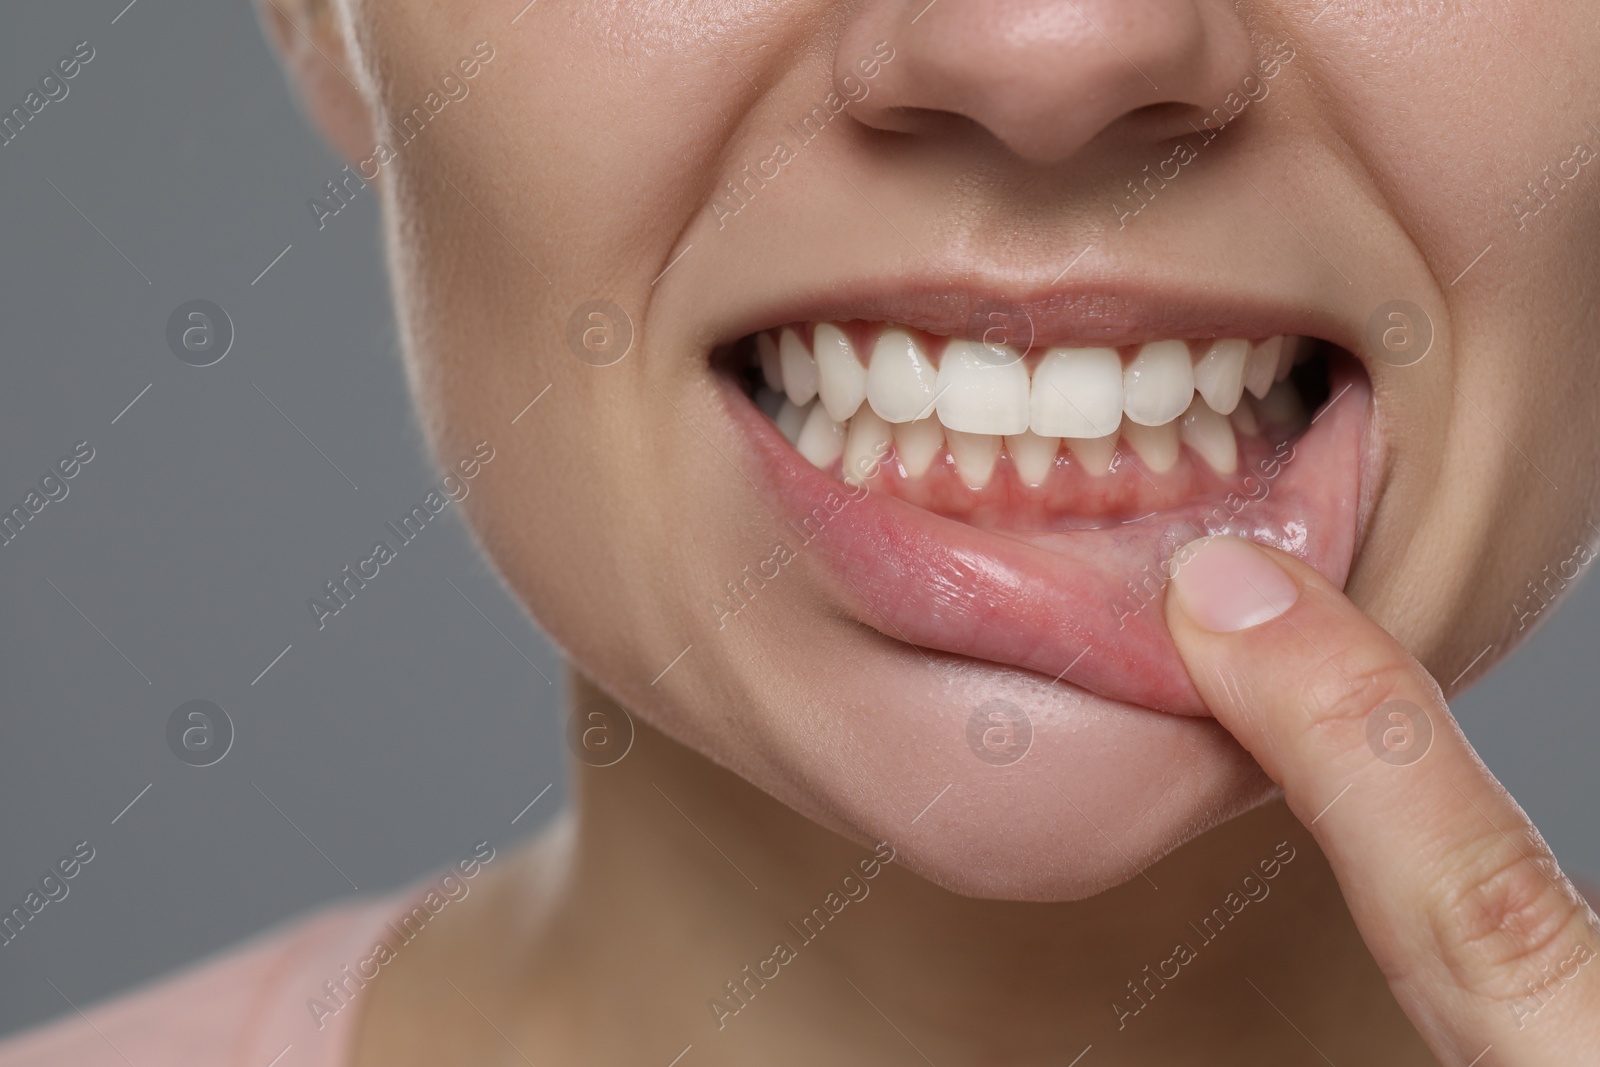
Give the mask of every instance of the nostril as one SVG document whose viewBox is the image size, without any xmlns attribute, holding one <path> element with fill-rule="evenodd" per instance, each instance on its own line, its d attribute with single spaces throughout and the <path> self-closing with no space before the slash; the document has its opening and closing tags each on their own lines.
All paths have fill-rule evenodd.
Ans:
<svg viewBox="0 0 1600 1067">
<path fill-rule="evenodd" d="M 866 1 L 845 31 L 835 62 L 835 82 L 852 73 L 854 58 L 876 40 L 892 41 L 895 61 L 884 64 L 871 97 L 855 110 L 856 119 L 868 126 L 931 137 L 964 133 L 972 123 L 982 127 L 1014 155 L 1034 163 L 1055 163 L 1073 156 L 1110 126 L 1121 125 L 1162 140 L 1186 131 L 1250 71 L 1253 51 L 1245 27 L 1228 0 L 972 0 Z"/>
<path fill-rule="evenodd" d="M 860 109 L 853 109 L 856 118 L 869 128 L 880 132 L 918 137 L 930 141 L 960 142 L 968 145 L 976 140 L 989 139 L 989 134 L 984 124 L 958 112 L 916 106 L 878 108 L 870 117 L 863 118 Z"/>
</svg>

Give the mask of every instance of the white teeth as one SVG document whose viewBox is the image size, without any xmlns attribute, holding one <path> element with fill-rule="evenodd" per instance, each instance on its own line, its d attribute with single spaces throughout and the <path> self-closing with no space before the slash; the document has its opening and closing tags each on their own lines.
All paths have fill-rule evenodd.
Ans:
<svg viewBox="0 0 1600 1067">
<path fill-rule="evenodd" d="M 890 423 L 903 423 L 933 415 L 936 372 L 917 342 L 905 331 L 890 328 L 881 333 L 874 347 L 866 381 L 868 402 L 877 414 Z"/>
<path fill-rule="evenodd" d="M 1144 344 L 1124 374 L 1124 413 L 1132 422 L 1148 426 L 1156 426 L 1173 421 L 1187 409 L 1194 393 L 1194 375 L 1187 344 L 1182 341 L 1160 341 Z"/>
<path fill-rule="evenodd" d="M 1285 339 L 1280 335 L 1258 343 L 1252 346 L 1246 361 L 1243 379 L 1244 387 L 1257 399 L 1263 398 L 1275 380 L 1280 354 Z"/>
<path fill-rule="evenodd" d="M 1260 431 L 1259 425 L 1254 408 L 1255 400 L 1242 402 L 1229 416 L 1230 421 L 1238 432 L 1251 437 L 1260 437 Z"/>
<path fill-rule="evenodd" d="M 1261 420 L 1269 424 L 1282 427 L 1297 426 L 1304 423 L 1307 417 L 1307 412 L 1297 390 L 1288 382 L 1280 382 L 1272 386 L 1267 393 L 1257 404 L 1257 412 Z"/>
<path fill-rule="evenodd" d="M 757 407 L 771 419 L 776 419 L 785 402 L 783 394 L 761 386 L 756 393 Z"/>
<path fill-rule="evenodd" d="M 966 433 L 946 428 L 947 444 L 958 474 L 969 488 L 980 489 L 986 486 L 992 475 L 1001 448 L 1001 438 L 995 435 Z"/>
<path fill-rule="evenodd" d="M 1030 429 L 1038 435 L 1086 438 L 1099 437 L 1114 433 L 1121 419 L 1124 402 L 1123 370 L 1119 354 L 1111 348 L 1049 349 L 1034 372 L 1031 398 Z"/>
<path fill-rule="evenodd" d="M 792 401 L 785 399 L 780 406 L 780 410 L 774 418 L 777 427 L 791 446 L 798 440 L 801 430 L 807 419 L 808 408 L 795 405 Z"/>
<path fill-rule="evenodd" d="M 952 340 L 946 345 L 936 379 L 937 411 L 939 419 L 947 429 L 974 434 L 996 435 L 1019 434 L 1027 430 L 1029 423 L 1029 374 L 1019 352 L 1009 346 L 984 344 L 962 340 Z"/>
<path fill-rule="evenodd" d="M 933 460 L 944 447 L 944 429 L 937 418 L 930 417 L 892 426 L 896 452 L 907 477 L 916 478 L 925 474 Z"/>
<path fill-rule="evenodd" d="M 1180 454 L 1179 432 L 1176 424 L 1170 421 L 1156 426 L 1147 426 L 1131 421 L 1123 423 L 1122 438 L 1134 451 L 1152 473 L 1165 473 L 1175 466 Z"/>
<path fill-rule="evenodd" d="M 806 405 L 817 395 L 817 374 L 814 360 L 793 328 L 785 328 L 781 333 L 778 350 L 785 391 L 791 401 L 798 405 Z"/>
<path fill-rule="evenodd" d="M 826 469 L 842 455 L 846 440 L 844 427 L 830 418 L 825 408 L 818 404 L 811 407 L 795 443 L 796 450 L 816 467 Z"/>
<path fill-rule="evenodd" d="M 1033 487 L 1041 486 L 1052 471 L 1061 439 L 1054 437 L 1043 437 L 1029 431 L 1018 435 L 1006 436 L 1005 441 L 1007 450 L 1019 475 L 1026 484 Z"/>
<path fill-rule="evenodd" d="M 1208 341 L 1199 359 L 1192 361 L 1187 340 L 1154 341 L 1142 345 L 1126 369 L 1117 348 L 1054 348 L 1045 351 L 1031 374 L 1022 353 L 1012 347 L 959 339 L 947 341 L 937 370 L 912 331 L 892 326 L 880 330 L 865 366 L 845 330 L 834 323 L 817 323 L 810 349 L 793 327 L 757 335 L 755 353 L 766 386 L 755 389 L 756 403 L 809 463 L 826 470 L 842 459 L 844 480 L 860 485 L 877 475 L 891 446 L 903 477 L 915 479 L 946 463 L 969 489 L 984 489 L 992 480 L 1002 447 L 1010 454 L 1018 482 L 1037 489 L 1050 480 L 1063 445 L 1086 475 L 1102 478 L 1117 467 L 1117 456 L 1131 451 L 1151 474 L 1174 470 L 1185 446 L 1221 477 L 1239 470 L 1239 437 L 1260 438 L 1264 426 L 1298 427 L 1308 418 L 1297 388 L 1285 381 L 1302 341 L 1279 336 L 1259 342 L 1225 338 Z"/>
<path fill-rule="evenodd" d="M 848 484 L 864 484 L 876 471 L 894 439 L 892 426 L 880 418 L 869 408 L 862 408 L 850 419 L 844 453 L 844 477 Z"/>
<path fill-rule="evenodd" d="M 768 331 L 757 334 L 756 347 L 763 379 L 767 388 L 773 392 L 782 393 L 784 389 L 780 358 L 777 345 Z"/>
<path fill-rule="evenodd" d="M 820 397 L 829 414 L 835 421 L 842 422 L 854 415 L 866 397 L 866 370 L 860 362 L 852 343 L 843 331 L 831 323 L 820 323 L 814 329 L 814 356 Z"/>
<path fill-rule="evenodd" d="M 1119 434 L 1115 432 L 1104 437 L 1088 438 L 1066 438 L 1063 443 L 1090 476 L 1101 477 L 1109 473 L 1117 453 L 1117 442 Z"/>
<path fill-rule="evenodd" d="M 1238 404 L 1243 392 L 1243 376 L 1245 363 L 1249 353 L 1249 342 L 1239 339 L 1215 340 L 1194 367 L 1195 388 L 1212 410 L 1224 415 L 1231 413 Z"/>
<path fill-rule="evenodd" d="M 1200 456 L 1218 475 L 1230 475 L 1236 472 L 1238 464 L 1237 441 L 1228 417 L 1215 411 L 1202 399 L 1197 397 L 1179 421 L 1179 434 L 1181 441 Z"/>
</svg>

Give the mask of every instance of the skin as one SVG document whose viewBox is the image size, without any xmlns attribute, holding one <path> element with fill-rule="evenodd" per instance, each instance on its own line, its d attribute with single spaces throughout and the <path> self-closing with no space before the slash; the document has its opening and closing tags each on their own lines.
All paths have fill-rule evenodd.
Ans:
<svg viewBox="0 0 1600 1067">
<path fill-rule="evenodd" d="M 1578 0 L 1468 3 L 954 0 L 924 3 L 537 3 L 275 0 L 262 13 L 314 120 L 351 162 L 361 161 L 478 41 L 495 48 L 466 99 L 454 103 L 376 178 L 413 392 L 438 457 L 449 463 L 488 439 L 499 454 L 465 505 L 486 552 L 572 663 L 572 702 L 627 707 L 637 735 L 625 760 L 604 770 L 575 766 L 573 809 L 364 993 L 359 1062 L 666 1062 L 692 1042 L 691 1062 L 1071 1061 L 1088 1043 L 1130 1062 L 1302 1062 L 1308 1038 L 1333 1062 L 1413 1063 L 1446 1062 L 1477 1039 L 1443 977 L 1388 987 L 1427 946 L 1391 946 L 1370 902 L 1379 866 L 1342 819 L 1304 829 L 1329 794 L 1298 791 L 1303 769 L 1269 755 L 1272 715 L 1215 699 L 1179 768 L 1126 751 L 1088 760 L 1050 722 L 1076 698 L 1012 671 L 930 660 L 853 616 L 825 573 L 803 558 L 768 593 L 752 624 L 720 632 L 704 602 L 740 565 L 770 552 L 772 509 L 734 470 L 746 444 L 726 415 L 707 349 L 742 332 L 786 290 L 865 272 L 980 290 L 1043 288 L 1086 247 L 1074 275 L 1223 288 L 1304 306 L 1353 349 L 1378 305 L 1406 298 L 1432 323 L 1434 347 L 1412 367 L 1367 360 L 1374 397 L 1348 602 L 1328 591 L 1330 642 L 1385 649 L 1435 677 L 1467 685 L 1528 634 L 1527 585 L 1593 540 L 1600 483 L 1597 377 L 1587 370 L 1597 278 L 1600 171 L 1588 164 L 1534 215 L 1526 185 L 1599 140 L 1598 26 Z M 722 1030 L 704 1003 L 883 839 L 897 850 L 865 901 Z M 881 40 L 897 52 L 841 125 L 733 219 L 720 221 L 707 199 Z M 1284 39 L 1297 55 L 1236 128 L 1122 227 L 1118 189 L 1183 129 L 1184 108 L 1207 110 Z M 1122 1029 L 1111 1003 L 1282 841 L 1295 850 L 1272 895 Z M 1045 713 L 1027 772 L 998 787 L 976 761 L 919 743 L 929 722 L 955 721 L 996 692 L 1023 694 Z M 626 359 L 603 369 L 575 359 L 563 339 L 574 308 L 599 297 L 625 309 L 636 339 Z M 1185 639 L 1172 623 L 1196 687 L 1218 661 L 1243 679 L 1320 664 L 1275 638 L 1250 657 Z M 1436 884 L 1400 886 L 1418 906 L 1453 898 Z M 953 788 L 935 816 L 911 821 L 944 782 Z"/>
</svg>

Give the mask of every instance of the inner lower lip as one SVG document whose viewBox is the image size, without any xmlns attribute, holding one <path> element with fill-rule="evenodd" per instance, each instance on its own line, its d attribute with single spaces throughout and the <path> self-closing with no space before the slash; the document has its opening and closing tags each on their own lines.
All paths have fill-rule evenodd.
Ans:
<svg viewBox="0 0 1600 1067">
<path fill-rule="evenodd" d="M 1012 487 L 994 488 L 986 502 L 957 491 L 945 495 L 961 505 L 928 510 L 909 485 L 850 486 L 799 457 L 733 374 L 721 376 L 730 414 L 743 428 L 760 463 L 759 487 L 785 526 L 785 543 L 799 556 L 813 558 L 832 579 L 846 610 L 887 637 L 900 642 L 1038 672 L 1109 698 L 1175 714 L 1207 715 L 1172 645 L 1163 620 L 1163 599 L 1173 555 L 1187 542 L 1208 534 L 1233 534 L 1285 550 L 1305 560 L 1337 585 L 1344 583 L 1354 550 L 1361 442 L 1371 393 L 1366 375 L 1354 358 L 1337 352 L 1327 363 L 1327 397 L 1307 428 L 1291 437 L 1270 434 L 1241 452 L 1238 475 L 1225 479 L 1195 475 L 1182 484 L 1125 471 L 1126 500 L 1072 509 L 1069 485 L 1052 500 Z"/>
</svg>

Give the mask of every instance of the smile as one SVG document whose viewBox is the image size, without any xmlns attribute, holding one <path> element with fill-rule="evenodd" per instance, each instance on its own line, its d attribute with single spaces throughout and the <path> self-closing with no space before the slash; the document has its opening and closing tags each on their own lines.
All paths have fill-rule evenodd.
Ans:
<svg viewBox="0 0 1600 1067">
<path fill-rule="evenodd" d="M 1158 337 L 1111 345 L 1003 344 L 988 336 L 940 335 L 904 322 L 856 320 L 796 321 L 747 335 L 723 353 L 730 405 L 761 458 L 773 509 L 791 523 L 822 510 L 828 530 L 807 548 L 835 578 L 847 611 L 896 642 L 1036 671 L 1114 700 L 1177 714 L 1206 714 L 1164 630 L 1160 600 L 1182 545 L 1208 534 L 1232 533 L 1291 552 L 1342 583 L 1353 555 L 1361 448 L 1371 387 L 1356 358 L 1334 344 L 1298 333 Z"/>
</svg>

